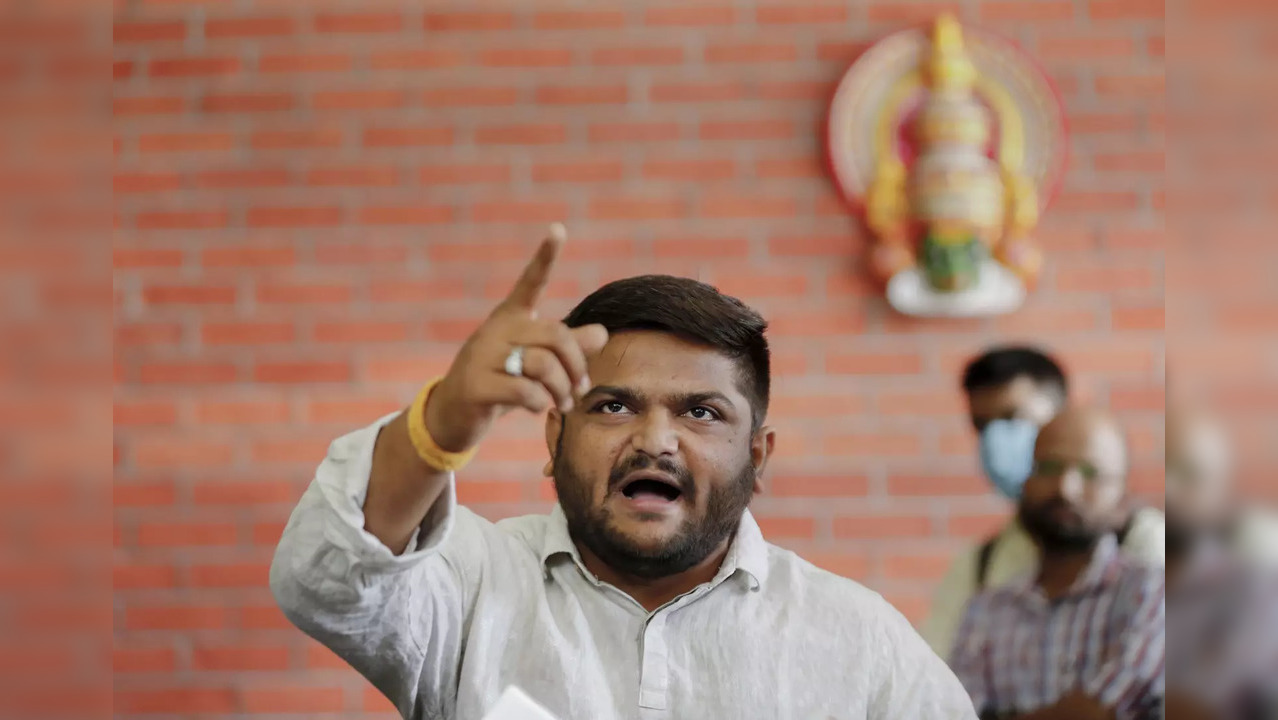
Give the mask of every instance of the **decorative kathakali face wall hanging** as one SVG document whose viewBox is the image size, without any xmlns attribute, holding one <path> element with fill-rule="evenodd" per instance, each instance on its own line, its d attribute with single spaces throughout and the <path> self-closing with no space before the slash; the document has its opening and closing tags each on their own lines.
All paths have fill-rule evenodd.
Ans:
<svg viewBox="0 0 1278 720">
<path fill-rule="evenodd" d="M 860 213 L 874 240 L 869 263 L 874 274 L 884 285 L 889 303 L 901 313 L 920 316 L 976 316 L 1005 314 L 1018 308 L 1034 285 L 1043 264 L 1043 254 L 1031 234 L 1063 178 L 1067 154 L 1067 137 L 1060 99 L 1041 69 L 1008 40 L 961 26 L 952 15 L 942 15 L 930 27 L 905 30 L 881 39 L 855 62 L 840 83 L 830 111 L 828 144 L 832 171 L 842 194 Z"/>
</svg>

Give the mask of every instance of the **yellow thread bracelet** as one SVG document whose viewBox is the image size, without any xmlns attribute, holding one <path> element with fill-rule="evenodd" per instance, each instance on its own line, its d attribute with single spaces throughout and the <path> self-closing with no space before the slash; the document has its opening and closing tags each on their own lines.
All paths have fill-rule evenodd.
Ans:
<svg viewBox="0 0 1278 720">
<path fill-rule="evenodd" d="M 433 380 L 423 387 L 409 409 L 408 426 L 410 439 L 418 455 L 422 461 L 434 468 L 443 471 L 458 471 L 471 461 L 478 448 L 474 447 L 462 452 L 448 452 L 438 446 L 426 428 L 425 417 L 425 406 L 430 393 L 443 378 L 441 377 Z"/>
</svg>

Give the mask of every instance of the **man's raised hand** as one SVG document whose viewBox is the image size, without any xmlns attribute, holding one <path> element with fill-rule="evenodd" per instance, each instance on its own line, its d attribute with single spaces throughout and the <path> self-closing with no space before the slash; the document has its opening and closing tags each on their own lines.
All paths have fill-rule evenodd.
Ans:
<svg viewBox="0 0 1278 720">
<path fill-rule="evenodd" d="M 435 442 L 445 451 L 460 452 L 477 445 L 494 421 L 502 414 L 519 406 L 537 414 L 553 406 L 566 413 L 590 387 L 586 359 L 603 348 L 609 336 L 601 324 L 570 329 L 560 321 L 541 318 L 536 309 L 548 284 L 555 261 L 566 239 L 563 226 L 555 223 L 510 292 L 463 345 L 443 380 L 434 389 L 426 405 L 426 426 Z M 520 371 L 512 375 L 508 369 Z"/>
</svg>

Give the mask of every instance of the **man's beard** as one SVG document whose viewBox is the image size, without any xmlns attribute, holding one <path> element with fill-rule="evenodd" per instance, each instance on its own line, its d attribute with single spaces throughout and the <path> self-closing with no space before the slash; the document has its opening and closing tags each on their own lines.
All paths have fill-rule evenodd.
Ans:
<svg viewBox="0 0 1278 720">
<path fill-rule="evenodd" d="M 755 477 L 754 469 L 749 460 L 731 483 L 710 488 L 704 516 L 688 516 L 677 532 L 659 547 L 652 549 L 638 547 L 625 535 L 613 528 L 611 511 L 607 506 L 596 508 L 592 506 L 592 483 L 573 468 L 562 451 L 557 452 L 553 467 L 554 484 L 566 519 L 570 535 L 611 568 L 632 577 L 652 579 L 670 576 L 687 570 L 702 562 L 736 531 L 751 498 Z M 654 468 L 677 479 L 682 492 L 675 502 L 687 502 L 690 508 L 696 507 L 696 485 L 688 471 L 663 458 L 635 455 L 614 468 L 608 479 L 607 493 L 620 492 L 619 483 L 627 475 L 637 470 Z"/>
<path fill-rule="evenodd" d="M 1050 502 L 1037 507 L 1028 507 L 1021 505 L 1018 509 L 1018 518 L 1027 533 L 1039 543 L 1044 553 L 1051 554 L 1073 554 L 1089 552 L 1095 548 L 1104 531 L 1090 526 L 1085 522 L 1070 526 L 1057 522 L 1051 515 L 1063 502 Z"/>
</svg>

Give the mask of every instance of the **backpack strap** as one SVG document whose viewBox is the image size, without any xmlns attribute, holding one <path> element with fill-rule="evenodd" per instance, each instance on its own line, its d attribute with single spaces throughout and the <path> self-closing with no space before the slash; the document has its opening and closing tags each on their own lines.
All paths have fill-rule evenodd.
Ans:
<svg viewBox="0 0 1278 720">
<path fill-rule="evenodd" d="M 976 579 L 976 587 L 978 592 L 982 591 L 986 584 L 986 579 L 993 552 L 998 536 L 990 538 L 983 543 L 979 549 L 977 558 Z"/>
<path fill-rule="evenodd" d="M 1136 523 L 1136 516 L 1139 511 L 1133 511 L 1128 517 L 1124 524 L 1116 531 L 1116 538 L 1119 546 L 1123 546 L 1128 536 L 1133 529 Z"/>
</svg>

